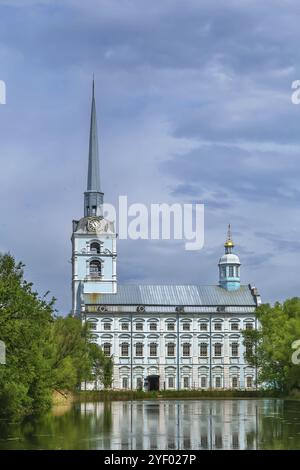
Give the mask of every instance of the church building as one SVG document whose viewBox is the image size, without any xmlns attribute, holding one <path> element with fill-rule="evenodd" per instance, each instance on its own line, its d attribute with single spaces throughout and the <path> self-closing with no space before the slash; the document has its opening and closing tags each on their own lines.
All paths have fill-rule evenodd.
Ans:
<svg viewBox="0 0 300 470">
<path fill-rule="evenodd" d="M 143 285 L 119 284 L 117 278 L 117 236 L 114 222 L 103 218 L 103 193 L 100 180 L 95 97 L 93 83 L 89 146 L 87 187 L 84 196 L 84 216 L 79 220 L 73 221 L 72 246 L 72 313 L 91 325 L 93 340 L 101 346 L 105 354 L 114 358 L 113 389 L 173 390 L 190 389 L 252 389 L 256 387 L 257 370 L 246 363 L 244 356 L 245 351 L 241 330 L 257 328 L 255 309 L 262 302 L 255 286 L 240 284 L 240 259 L 235 253 L 230 227 L 225 245 L 225 251 L 218 263 L 218 285 Z M 90 382 L 86 387 L 93 389 L 98 385 Z"/>
</svg>

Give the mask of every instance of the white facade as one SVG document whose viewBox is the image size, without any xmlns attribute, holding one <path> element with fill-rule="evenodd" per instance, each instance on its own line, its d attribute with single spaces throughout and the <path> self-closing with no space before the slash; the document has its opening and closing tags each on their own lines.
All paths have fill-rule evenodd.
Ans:
<svg viewBox="0 0 300 470">
<path fill-rule="evenodd" d="M 142 315 L 133 308 L 113 306 L 102 306 L 106 311 L 102 313 L 90 312 L 100 307 L 86 306 L 83 316 L 91 325 L 94 341 L 98 343 L 108 355 L 112 355 L 114 364 L 113 389 L 143 389 L 156 388 L 155 381 L 158 382 L 159 389 L 205 389 L 209 388 L 222 389 L 253 389 L 256 385 L 256 370 L 245 363 L 244 357 L 245 349 L 240 329 L 249 328 L 256 328 L 254 308 L 248 307 L 248 312 L 243 314 L 231 312 L 227 307 L 228 313 L 220 315 L 212 310 L 201 313 L 201 308 L 186 307 L 183 314 L 169 308 L 146 308 Z M 95 383 L 89 383 L 86 388 L 95 388 Z M 149 380 L 155 382 L 149 385 Z"/>
</svg>

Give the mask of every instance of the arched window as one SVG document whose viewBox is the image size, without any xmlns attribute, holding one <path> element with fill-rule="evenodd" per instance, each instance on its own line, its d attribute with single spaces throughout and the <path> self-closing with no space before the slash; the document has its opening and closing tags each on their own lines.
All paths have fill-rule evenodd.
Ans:
<svg viewBox="0 0 300 470">
<path fill-rule="evenodd" d="M 100 251 L 100 243 L 96 242 L 92 242 L 90 246 L 90 251 L 93 253 L 98 253 L 99 255 Z"/>
<path fill-rule="evenodd" d="M 100 277 L 101 275 L 101 262 L 98 260 L 92 260 L 90 263 L 89 268 L 90 276 L 93 277 Z"/>
</svg>

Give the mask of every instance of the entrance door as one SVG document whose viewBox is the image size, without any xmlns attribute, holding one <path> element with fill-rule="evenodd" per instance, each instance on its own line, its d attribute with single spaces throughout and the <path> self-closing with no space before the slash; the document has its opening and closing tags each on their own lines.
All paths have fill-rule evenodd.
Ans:
<svg viewBox="0 0 300 470">
<path fill-rule="evenodd" d="M 159 375 L 151 375 L 147 377 L 148 387 L 148 391 L 158 391 L 159 389 Z"/>
</svg>

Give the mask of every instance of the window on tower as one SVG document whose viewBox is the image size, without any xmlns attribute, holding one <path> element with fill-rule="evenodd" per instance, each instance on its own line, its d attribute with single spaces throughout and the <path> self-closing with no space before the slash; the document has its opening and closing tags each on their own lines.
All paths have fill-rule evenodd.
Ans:
<svg viewBox="0 0 300 470">
<path fill-rule="evenodd" d="M 98 253 L 99 255 L 100 251 L 100 244 L 97 242 L 92 242 L 90 246 L 90 251 L 93 253 Z"/>
<path fill-rule="evenodd" d="M 95 216 L 96 215 L 96 211 L 97 207 L 96 206 L 92 206 L 92 215 Z"/>
<path fill-rule="evenodd" d="M 93 277 L 100 277 L 101 275 L 101 262 L 98 260 L 94 260 L 90 262 L 89 268 L 90 276 Z"/>
<path fill-rule="evenodd" d="M 226 277 L 226 268 L 225 266 L 221 266 L 220 273 L 221 273 L 221 277 L 224 278 Z"/>
<path fill-rule="evenodd" d="M 234 277 L 234 266 L 231 266 L 230 264 L 229 269 L 229 277 Z"/>
</svg>

